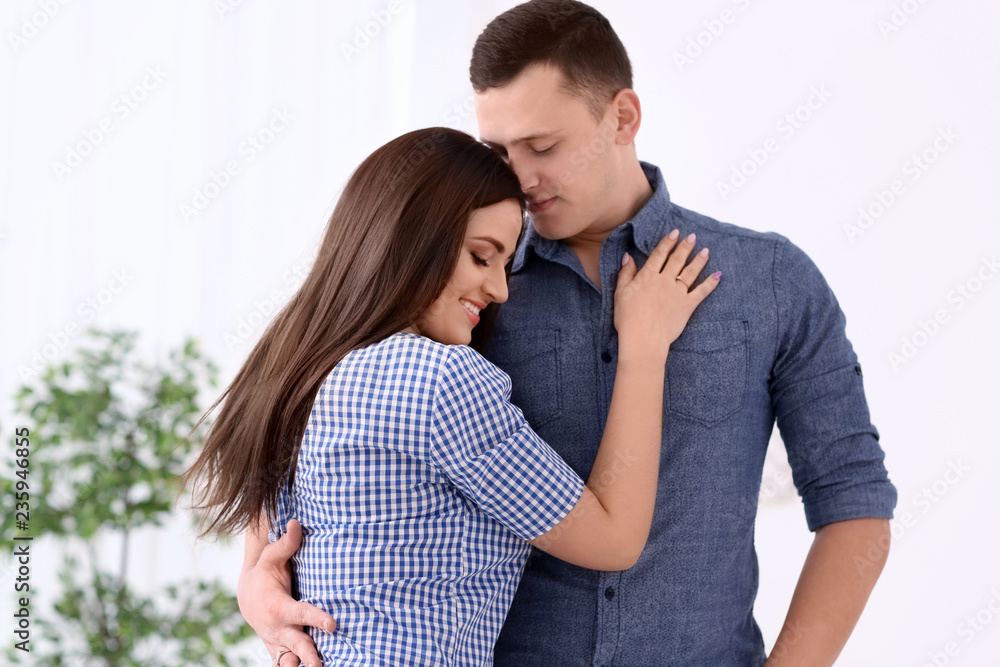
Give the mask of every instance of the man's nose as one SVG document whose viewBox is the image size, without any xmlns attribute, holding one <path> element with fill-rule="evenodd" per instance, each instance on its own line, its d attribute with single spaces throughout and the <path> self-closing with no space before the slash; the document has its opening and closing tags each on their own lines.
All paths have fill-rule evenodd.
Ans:
<svg viewBox="0 0 1000 667">
<path fill-rule="evenodd" d="M 508 164 L 518 177 L 521 189 L 526 193 L 540 183 L 537 175 L 537 171 L 529 166 L 528 161 L 524 156 L 509 156 L 508 160 Z"/>
</svg>

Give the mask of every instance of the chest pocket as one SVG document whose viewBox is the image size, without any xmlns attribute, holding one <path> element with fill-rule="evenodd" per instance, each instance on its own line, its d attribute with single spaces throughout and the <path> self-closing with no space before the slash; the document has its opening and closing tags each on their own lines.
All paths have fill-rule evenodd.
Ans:
<svg viewBox="0 0 1000 667">
<path fill-rule="evenodd" d="M 718 423 L 738 411 L 743 405 L 747 384 L 749 360 L 748 321 L 722 321 L 718 322 L 700 322 L 689 324 L 670 348 L 667 367 L 668 409 L 671 414 L 707 425 Z"/>
<path fill-rule="evenodd" d="M 494 333 L 489 345 L 487 358 L 510 376 L 512 385 L 511 402 L 522 410 L 528 422 L 535 430 L 560 417 L 562 413 L 562 403 L 559 356 L 560 348 L 560 331 L 555 329 L 531 329 L 518 331 L 515 335 L 500 332 Z"/>
</svg>

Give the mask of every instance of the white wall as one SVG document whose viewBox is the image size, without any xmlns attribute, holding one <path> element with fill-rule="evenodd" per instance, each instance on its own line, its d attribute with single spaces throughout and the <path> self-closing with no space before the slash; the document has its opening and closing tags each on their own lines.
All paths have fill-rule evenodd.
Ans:
<svg viewBox="0 0 1000 667">
<path fill-rule="evenodd" d="M 998 357 L 995 351 L 1000 280 L 991 280 L 1000 248 L 1000 200 L 997 196 L 1000 47 L 995 35 L 1000 6 L 993 2 L 725 0 L 700 3 L 593 0 L 615 26 L 632 56 L 645 119 L 637 142 L 641 158 L 661 165 L 674 201 L 722 220 L 788 235 L 812 256 L 833 286 L 848 317 L 849 333 L 865 368 L 869 402 L 900 497 L 890 562 L 841 661 L 841 665 L 923 665 L 953 642 L 951 665 L 994 665 L 1000 652 L 1000 619 L 981 611 L 978 631 L 964 624 L 1000 590 L 996 520 Z M 162 352 L 193 333 L 231 379 L 261 327 L 237 344 L 243 322 L 258 320 L 267 300 L 288 298 L 348 174 L 371 150 L 404 131 L 439 124 L 476 132 L 467 73 L 471 45 L 490 18 L 516 2 L 399 1 L 399 12 L 354 54 L 344 50 L 388 0 L 353 3 L 244 1 L 190 2 L 36 2 L 15 0 L 0 9 L 0 299 L 0 415 L 5 443 L 24 419 L 13 416 L 9 398 L 36 351 L 61 360 L 67 352 L 50 343 L 71 323 L 138 328 L 149 351 Z M 777 442 L 756 533 L 762 571 L 757 616 L 769 645 L 779 628 L 810 537 Z M 234 583 L 239 550 L 193 545 L 184 521 L 167 536 L 144 535 L 130 573 L 144 587 L 185 576 L 217 574 Z M 735 192 L 723 197 L 717 185 L 770 138 L 775 151 Z M 241 168 L 200 213 L 186 220 L 181 210 L 231 160 Z M 853 236 L 844 228 L 896 181 L 897 194 L 880 216 Z M 117 270 L 131 276 L 90 323 L 78 304 L 108 288 Z M 66 174 L 56 169 L 71 147 L 103 135 L 98 145 Z M 288 119 L 256 153 L 242 142 L 266 128 L 277 112 Z M 39 585 L 53 584 L 54 556 L 41 554 L 35 564 Z M 792 133 L 778 122 L 797 111 L 807 119 Z M 799 109 L 819 88 L 827 92 L 812 111 Z M 913 158 L 926 151 L 933 164 L 915 172 Z M 678 64 L 691 39 L 704 45 Z M 903 338 L 919 345 L 905 358 Z M 58 7 L 49 18 L 42 4 Z"/>
</svg>

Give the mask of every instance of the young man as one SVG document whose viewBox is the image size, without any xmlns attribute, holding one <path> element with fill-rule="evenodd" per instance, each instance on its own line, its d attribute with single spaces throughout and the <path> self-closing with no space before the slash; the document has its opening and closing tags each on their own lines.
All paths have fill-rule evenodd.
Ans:
<svg viewBox="0 0 1000 667">
<path fill-rule="evenodd" d="M 530 560 L 495 650 L 496 665 L 681 665 L 730 666 L 831 665 L 844 646 L 883 567 L 896 491 L 889 481 L 864 396 L 860 366 L 845 333 L 845 318 L 815 264 L 787 239 L 721 223 L 673 204 L 657 167 L 638 161 L 633 143 L 642 118 L 626 52 L 606 19 L 591 7 L 568 0 L 541 0 L 517 6 L 491 21 L 474 46 L 471 68 L 481 138 L 506 157 L 531 200 L 531 224 L 514 260 L 508 298 L 486 355 L 513 378 L 513 399 L 539 434 L 585 479 L 599 443 L 613 386 L 617 344 L 612 315 L 615 277 L 625 251 L 642 262 L 661 237 L 676 227 L 713 249 L 706 271 L 721 270 L 728 279 L 699 309 L 672 348 L 668 364 L 661 467 L 654 524 L 645 551 L 633 569 L 612 573 L 590 572 L 539 553 Z M 782 630 L 768 659 L 752 612 L 757 585 L 754 524 L 766 446 L 777 419 L 814 539 Z M 285 560 L 297 548 L 298 528 L 263 552 L 266 530 L 249 536 L 239 596 L 244 614 L 275 654 L 281 645 L 306 662 L 318 660 L 308 638 L 292 624 L 323 626 L 331 617 L 289 598 Z"/>
</svg>

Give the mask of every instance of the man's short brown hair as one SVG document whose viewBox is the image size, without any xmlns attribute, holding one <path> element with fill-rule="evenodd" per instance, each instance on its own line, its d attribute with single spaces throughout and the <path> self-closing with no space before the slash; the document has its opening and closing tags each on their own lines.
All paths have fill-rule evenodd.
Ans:
<svg viewBox="0 0 1000 667">
<path fill-rule="evenodd" d="M 530 65 L 545 64 L 558 66 L 565 77 L 569 92 L 583 99 L 596 119 L 603 117 L 607 105 L 619 91 L 632 87 L 632 68 L 626 50 L 607 19 L 594 8 L 574 0 L 530 0 L 499 15 L 491 21 L 479 36 L 474 46 L 470 68 L 470 79 L 476 93 L 506 85 Z"/>
</svg>

